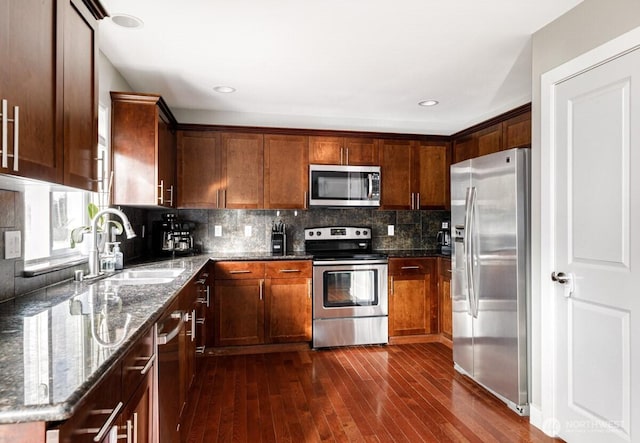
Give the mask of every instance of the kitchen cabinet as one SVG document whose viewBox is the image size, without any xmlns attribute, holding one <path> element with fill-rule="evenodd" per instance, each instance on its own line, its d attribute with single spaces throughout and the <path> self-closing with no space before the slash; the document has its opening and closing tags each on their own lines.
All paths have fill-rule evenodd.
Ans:
<svg viewBox="0 0 640 443">
<path fill-rule="evenodd" d="M 305 261 L 242 262 L 219 262 L 215 264 L 214 299 L 213 311 L 214 325 L 213 342 L 214 346 L 254 345 L 268 343 L 299 342 L 310 341 L 311 337 L 311 262 Z"/>
<path fill-rule="evenodd" d="M 438 332 L 438 299 L 436 295 L 436 258 L 389 258 L 389 337 L 398 336 L 432 334 Z"/>
<path fill-rule="evenodd" d="M 176 150 L 175 118 L 162 98 L 159 95 L 117 92 L 112 92 L 112 162 L 114 174 L 113 191 L 113 204 L 120 205 L 151 207 L 175 207 L 177 189 L 175 184 Z"/>
<path fill-rule="evenodd" d="M 450 159 L 448 143 L 423 142 L 408 140 L 380 140 L 380 157 L 382 169 L 381 174 L 382 178 L 381 205 L 382 209 L 391 210 L 409 209 L 414 210 L 423 209 L 446 208 L 449 204 L 449 171 Z"/>
<path fill-rule="evenodd" d="M 244 133 L 232 133 L 221 133 L 221 170 L 222 194 L 221 207 L 229 209 L 259 209 L 264 207 L 263 158 L 264 154 L 262 134 Z"/>
<path fill-rule="evenodd" d="M 502 123 L 497 124 L 481 130 L 474 134 L 477 140 L 476 145 L 477 151 L 475 156 L 480 156 L 501 151 L 502 149 Z"/>
<path fill-rule="evenodd" d="M 97 0 L 26 0 L 21 1 L 3 1 L 0 8 L 0 55 L 0 59 L 6 61 L 0 71 L 0 99 L 6 100 L 6 110 L 0 110 L 7 123 L 7 147 L 2 149 L 6 157 L 0 165 L 0 172 L 96 191 L 97 115 L 97 46 L 96 41 L 97 21 L 107 14 Z"/>
<path fill-rule="evenodd" d="M 473 158 L 477 156 L 477 140 L 474 136 L 469 135 L 453 141 L 453 159 L 452 163 L 456 163 Z"/>
<path fill-rule="evenodd" d="M 314 164 L 349 165 L 379 165 L 378 150 L 375 138 L 359 137 L 342 137 L 320 136 L 311 136 L 309 139 L 309 163 Z"/>
<path fill-rule="evenodd" d="M 178 150 L 177 155 L 177 185 L 178 189 L 177 200 L 177 207 L 182 208 L 207 209 L 216 209 L 220 207 L 220 192 L 222 188 L 220 181 L 220 134 L 213 131 L 179 131 L 177 135 Z"/>
<path fill-rule="evenodd" d="M 446 337 L 450 339 L 452 338 L 452 310 L 451 287 L 451 260 L 447 258 L 438 258 L 438 283 L 439 305 L 440 310 L 439 314 L 440 324 L 440 332 Z"/>
<path fill-rule="evenodd" d="M 311 298 L 312 294 L 311 280 L 312 272 L 310 261 L 274 261 L 265 263 L 265 272 L 266 280 L 265 285 L 266 293 L 265 324 L 266 328 L 265 339 L 266 343 L 282 343 L 307 342 L 311 340 L 312 302 Z"/>
<path fill-rule="evenodd" d="M 308 137 L 304 136 L 282 135 L 275 135 L 265 134 L 264 139 L 264 208 L 283 209 L 303 209 L 307 207 L 308 176 Z"/>
<path fill-rule="evenodd" d="M 529 111 L 504 121 L 502 126 L 503 132 L 502 136 L 503 140 L 503 149 L 508 149 L 525 146 L 531 146 L 531 111 Z"/>
</svg>

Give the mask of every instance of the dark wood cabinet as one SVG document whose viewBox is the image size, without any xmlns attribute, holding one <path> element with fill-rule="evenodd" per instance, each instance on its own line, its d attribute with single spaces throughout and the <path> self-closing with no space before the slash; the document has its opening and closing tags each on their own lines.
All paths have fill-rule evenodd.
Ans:
<svg viewBox="0 0 640 443">
<path fill-rule="evenodd" d="M 221 207 L 229 209 L 258 209 L 263 208 L 264 196 L 263 185 L 263 157 L 264 153 L 263 144 L 263 134 L 230 132 L 221 134 L 221 181 L 223 186 Z"/>
<path fill-rule="evenodd" d="M 265 134 L 264 139 L 264 208 L 283 209 L 303 209 L 307 207 L 308 174 L 308 137 L 304 136 L 282 135 L 273 135 Z"/>
<path fill-rule="evenodd" d="M 424 209 L 441 209 L 449 206 L 449 168 L 450 162 L 449 143 L 422 142 L 409 140 L 379 140 L 382 171 L 382 180 L 381 203 L 382 209 L 393 210 L 409 209 L 413 210 Z"/>
<path fill-rule="evenodd" d="M 389 263 L 389 337 L 399 336 L 432 334 L 438 332 L 438 299 L 435 292 L 436 282 L 436 259 L 430 258 L 390 258 Z"/>
<path fill-rule="evenodd" d="M 451 287 L 451 260 L 446 258 L 438 258 L 438 285 L 439 303 L 440 311 L 439 315 L 440 323 L 440 332 L 446 337 L 450 339 L 452 338 L 452 310 Z"/>
<path fill-rule="evenodd" d="M 176 150 L 175 119 L 163 99 L 159 95 L 118 92 L 111 92 L 112 106 L 112 163 L 114 172 L 113 195 L 113 204 L 120 205 L 155 207 L 174 207 L 176 200 L 175 170 Z"/>
<path fill-rule="evenodd" d="M 476 141 L 477 151 L 475 156 L 480 156 L 501 151 L 502 149 L 502 123 L 497 124 L 481 130 L 474 134 Z"/>
<path fill-rule="evenodd" d="M 216 209 L 220 207 L 220 192 L 222 188 L 220 181 L 220 133 L 209 131 L 179 131 L 177 137 L 178 152 L 177 157 L 177 204 L 178 208 Z"/>
<path fill-rule="evenodd" d="M 6 100 L 7 109 L 3 117 L 8 120 L 7 131 L 6 168 L 0 162 L 0 172 L 91 190 L 97 190 L 97 93 L 97 20 L 103 18 L 106 13 L 97 1 L 91 1 L 91 10 L 80 0 L 25 0 L 21 1 L 4 1 L 0 7 L 0 59 L 5 61 L 0 72 L 0 99 Z"/>
<path fill-rule="evenodd" d="M 472 136 L 466 136 L 459 139 L 455 139 L 453 142 L 453 159 L 452 163 L 456 163 L 473 158 L 477 156 L 477 139 Z"/>
<path fill-rule="evenodd" d="M 219 262 L 215 264 L 213 319 L 214 328 L 213 337 L 213 346 L 255 345 L 269 343 L 287 343 L 311 341 L 311 262 L 302 261 L 247 262 Z"/>
<path fill-rule="evenodd" d="M 502 126 L 503 132 L 502 136 L 503 140 L 503 149 L 509 149 L 517 147 L 527 146 L 531 146 L 531 111 L 529 111 L 504 121 Z"/>
<path fill-rule="evenodd" d="M 309 139 L 309 163 L 314 164 L 353 165 L 379 165 L 377 144 L 375 138 L 359 137 L 351 137 L 311 136 Z"/>
<path fill-rule="evenodd" d="M 265 339 L 266 343 L 283 343 L 306 342 L 311 340 L 312 305 L 311 300 L 311 263 L 307 261 L 289 261 L 283 262 L 275 261 L 265 263 L 266 305 L 265 313 L 266 317 L 265 324 L 266 328 Z"/>
</svg>

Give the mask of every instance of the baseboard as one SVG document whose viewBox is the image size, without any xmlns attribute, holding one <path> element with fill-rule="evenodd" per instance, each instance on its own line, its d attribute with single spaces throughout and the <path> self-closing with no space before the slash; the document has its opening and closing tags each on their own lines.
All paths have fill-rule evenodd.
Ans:
<svg viewBox="0 0 640 443">
<path fill-rule="evenodd" d="M 530 422 L 531 424 L 537 428 L 543 430 L 544 432 L 543 425 L 543 414 L 541 410 L 537 407 L 537 405 L 530 404 L 529 406 L 530 418 L 529 416 Z"/>
<path fill-rule="evenodd" d="M 389 345 L 415 344 L 418 343 L 441 343 L 450 348 L 452 348 L 452 341 L 444 335 L 440 334 L 425 334 L 423 335 L 419 335 L 397 336 L 389 338 Z"/>
</svg>

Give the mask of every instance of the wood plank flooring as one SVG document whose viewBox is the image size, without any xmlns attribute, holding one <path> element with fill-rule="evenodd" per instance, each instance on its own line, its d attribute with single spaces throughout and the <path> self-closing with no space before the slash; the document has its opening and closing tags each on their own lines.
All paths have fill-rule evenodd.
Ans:
<svg viewBox="0 0 640 443">
<path fill-rule="evenodd" d="M 192 390 L 190 407 L 185 416 L 187 441 L 191 443 L 228 442 L 422 442 L 540 442 L 553 440 L 528 423 L 528 418 L 519 417 L 493 396 L 453 369 L 451 349 L 438 342 L 387 346 L 353 347 L 314 351 L 282 352 L 266 354 L 205 357 L 204 366 Z"/>
</svg>

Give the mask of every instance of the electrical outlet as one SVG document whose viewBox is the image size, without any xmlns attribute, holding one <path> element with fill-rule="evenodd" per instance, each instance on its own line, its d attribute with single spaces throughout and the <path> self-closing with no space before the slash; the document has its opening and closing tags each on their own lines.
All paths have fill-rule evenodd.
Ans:
<svg viewBox="0 0 640 443">
<path fill-rule="evenodd" d="M 5 251 L 4 255 L 5 259 L 19 258 L 21 255 L 21 231 L 6 231 L 4 234 Z"/>
<path fill-rule="evenodd" d="M 214 236 L 217 237 L 221 237 L 222 235 L 222 226 L 220 225 L 215 225 L 214 228 Z"/>
<path fill-rule="evenodd" d="M 395 232 L 394 225 L 388 225 L 387 230 L 388 237 L 389 236 L 394 236 L 394 230 Z"/>
<path fill-rule="evenodd" d="M 245 225 L 244 232 L 245 237 L 251 237 L 252 233 L 252 226 L 248 225 Z"/>
</svg>

